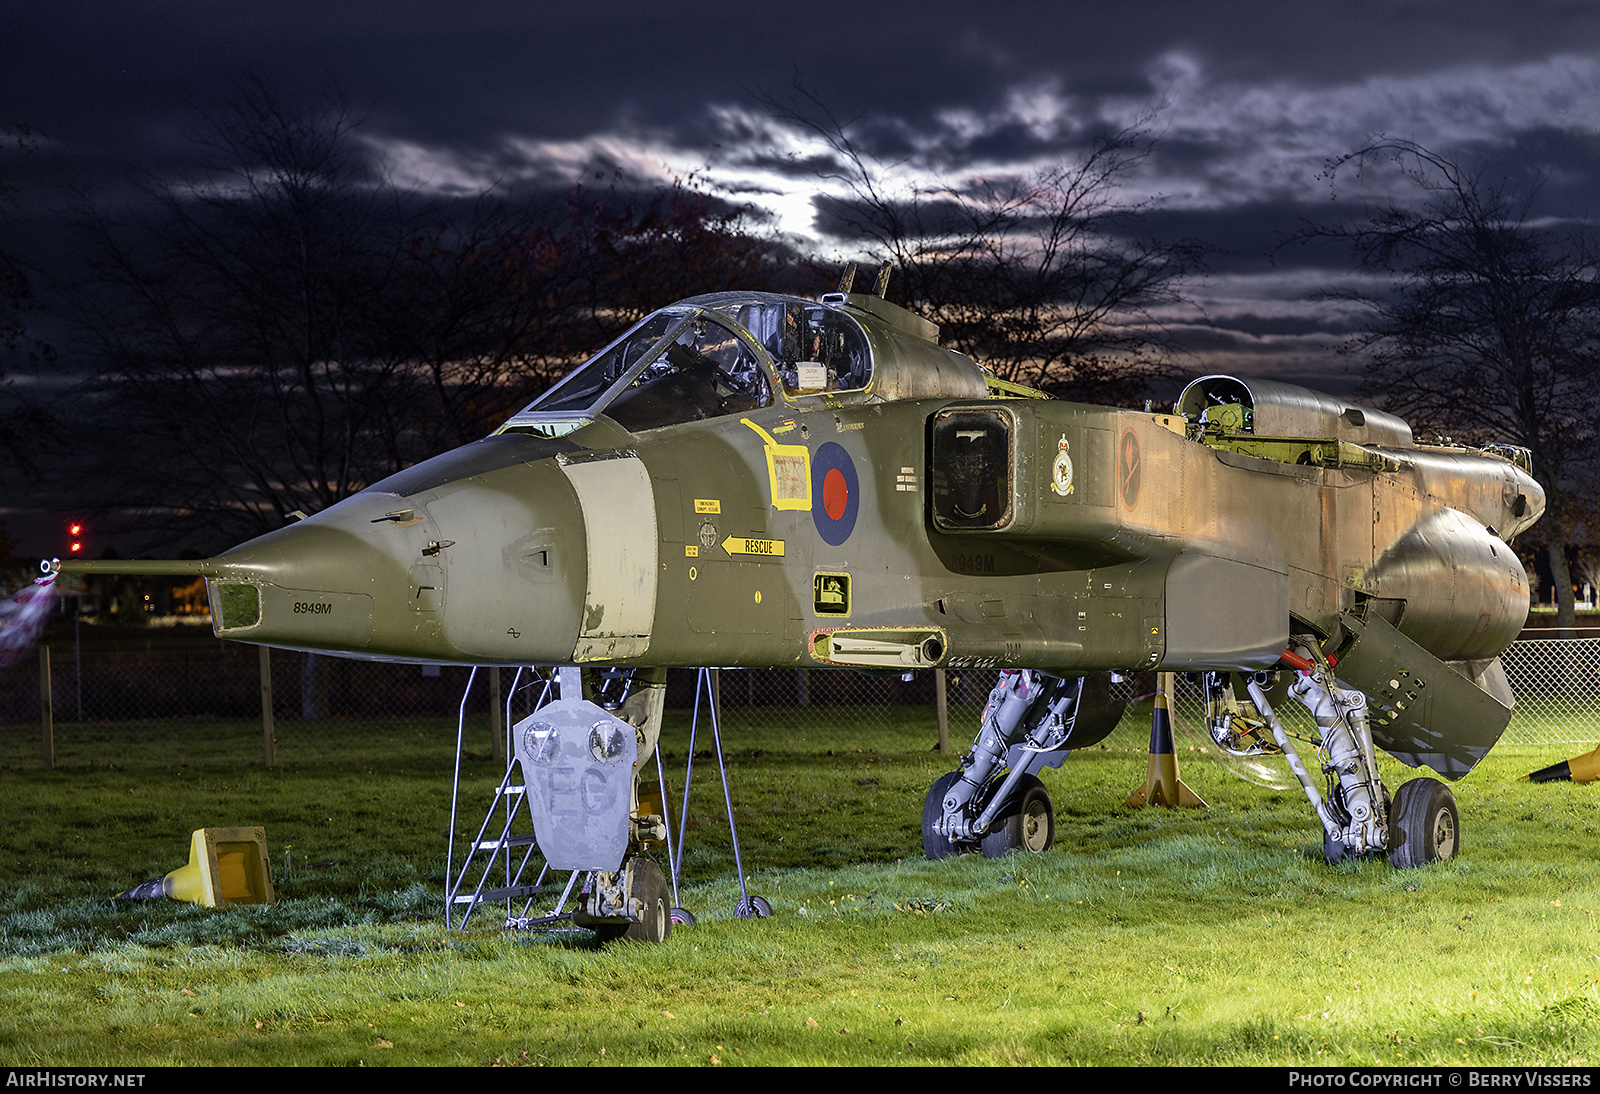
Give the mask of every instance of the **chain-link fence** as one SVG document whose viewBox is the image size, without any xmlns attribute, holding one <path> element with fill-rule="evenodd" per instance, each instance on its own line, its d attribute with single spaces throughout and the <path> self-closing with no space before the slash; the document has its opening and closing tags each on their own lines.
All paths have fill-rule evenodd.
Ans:
<svg viewBox="0 0 1600 1094">
<path fill-rule="evenodd" d="M 217 747 L 227 738 L 248 757 L 262 749 L 263 691 L 258 648 L 211 640 L 179 649 L 78 649 L 70 642 L 51 645 L 49 678 L 54 733 L 61 742 L 86 733 L 103 743 L 119 732 L 212 726 Z M 453 747 L 456 719 L 471 670 L 456 666 L 401 665 L 272 651 L 269 695 L 281 761 L 294 762 L 296 743 L 314 740 L 319 751 L 338 741 L 348 753 L 379 747 L 397 731 Z M 870 676 L 848 670 L 792 669 L 721 671 L 718 676 L 723 727 L 755 746 L 775 748 L 858 748 L 887 730 L 925 734 L 931 748 L 937 733 L 939 703 L 937 674 Z M 1592 742 L 1600 737 L 1600 638 L 1519 640 L 1501 659 L 1518 701 L 1505 739 L 1525 743 Z M 37 762 L 42 713 L 41 662 L 31 660 L 0 670 L 0 764 L 22 766 Z M 943 675 L 949 744 L 957 753 L 968 747 L 997 672 L 953 669 Z M 466 702 L 471 750 L 490 750 L 490 674 L 481 673 Z M 1204 736 L 1203 701 L 1196 680 L 1179 677 L 1174 713 L 1180 737 Z M 695 702 L 697 673 L 674 669 L 668 679 L 669 726 L 686 726 Z M 500 670 L 501 704 L 511 697 L 513 721 L 538 701 L 531 674 Z M 1154 690 L 1154 673 L 1127 675 L 1115 688 L 1120 699 L 1139 700 Z M 1148 706 L 1134 706 L 1121 730 L 1128 734 L 1148 729 Z M 1281 716 L 1291 724 L 1302 715 L 1296 704 L 1286 704 Z"/>
<path fill-rule="evenodd" d="M 1514 643 L 1502 656 L 1502 663 L 1516 701 L 1506 739 L 1524 743 L 1592 743 L 1600 739 L 1600 637 L 1525 640 Z"/>
</svg>

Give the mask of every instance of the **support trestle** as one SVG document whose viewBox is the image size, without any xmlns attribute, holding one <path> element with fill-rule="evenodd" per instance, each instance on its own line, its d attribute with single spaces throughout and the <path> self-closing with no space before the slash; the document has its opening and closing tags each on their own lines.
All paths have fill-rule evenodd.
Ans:
<svg viewBox="0 0 1600 1094">
<path fill-rule="evenodd" d="M 588 928 L 603 940 L 620 936 L 661 942 L 682 913 L 669 905 L 667 876 L 644 853 L 653 845 L 666 843 L 669 864 L 673 858 L 664 792 L 641 794 L 640 774 L 653 753 L 659 784 L 665 787 L 658 742 L 664 704 L 665 670 L 581 670 L 568 666 L 542 677 L 536 670 L 530 692 L 517 686 L 523 677 L 520 669 L 506 700 L 507 766 L 484 821 L 456 867 L 455 815 L 460 783 L 461 728 L 458 724 L 457 774 L 447 866 L 451 882 L 447 896 L 447 926 L 461 927 L 479 904 L 504 899 L 507 928 L 549 929 L 571 924 Z M 548 796 L 553 786 L 530 786 L 541 756 L 555 757 L 558 734 L 542 711 L 562 710 L 557 694 L 569 705 L 576 703 L 591 712 L 593 757 L 603 762 L 625 743 L 627 758 L 638 757 L 612 786 L 627 786 L 626 797 L 591 779 L 599 770 L 584 773 L 575 792 L 615 803 L 603 810 L 626 828 L 611 854 L 615 869 L 592 869 L 593 862 L 578 861 L 605 853 L 542 845 L 536 829 L 551 824 Z M 531 905 L 552 868 L 571 870 L 553 913 L 530 917 Z M 513 725 L 510 712 L 518 693 L 538 694 L 531 713 Z M 544 853 L 546 861 L 532 885 L 522 882 L 536 849 Z M 475 881 L 471 880 L 475 857 L 486 852 L 490 859 Z M 546 841 L 556 834 L 567 844 L 568 826 L 556 825 L 545 832 Z M 491 883 L 491 873 L 503 859 L 504 876 L 499 885 Z M 577 886 L 575 906 L 563 911 Z M 575 860 L 554 864 L 552 854 Z M 626 819 L 615 814 L 626 801 Z M 457 922 L 451 914 L 459 905 L 463 910 Z"/>
</svg>

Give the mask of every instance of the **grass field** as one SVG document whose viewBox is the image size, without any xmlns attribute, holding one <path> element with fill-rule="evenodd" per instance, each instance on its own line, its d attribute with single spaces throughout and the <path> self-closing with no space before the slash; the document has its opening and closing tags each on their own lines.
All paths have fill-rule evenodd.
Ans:
<svg viewBox="0 0 1600 1094">
<path fill-rule="evenodd" d="M 1147 714 L 1132 713 L 1115 736 L 1044 775 L 1056 802 L 1057 847 L 1035 858 L 922 860 L 918 824 L 924 790 L 952 762 L 931 751 L 931 718 L 912 709 L 902 723 L 866 736 L 805 728 L 729 732 L 731 776 L 747 873 L 777 913 L 763 922 L 731 918 L 738 890 L 713 770 L 698 759 L 683 900 L 701 919 L 660 946 L 596 946 L 587 934 L 501 933 L 490 914 L 466 934 L 442 929 L 442 896 L 453 726 L 341 725 L 338 739 L 318 740 L 315 725 L 280 724 L 281 753 L 319 759 L 265 770 L 255 761 L 255 725 L 195 724 L 57 728 L 58 770 L 41 772 L 29 727 L 7 727 L 0 740 L 0 1062 L 14 1065 L 307 1064 L 1450 1064 L 1592 1064 L 1600 1060 L 1600 879 L 1593 852 L 1600 816 L 1595 787 L 1520 783 L 1516 776 L 1579 751 L 1578 746 L 1503 746 L 1457 787 L 1465 850 L 1455 862 L 1399 873 L 1376 861 L 1329 868 L 1302 795 L 1245 782 L 1201 751 L 1183 751 L 1184 777 L 1211 805 L 1206 811 L 1127 810 L 1120 802 L 1143 779 Z M 275 907 L 217 911 L 168 903 L 113 905 L 111 894 L 182 864 L 193 827 L 264 824 L 280 901 Z M 662 737 L 670 768 L 683 769 L 687 731 L 675 720 Z M 479 798 L 499 777 L 489 760 L 472 760 L 469 776 Z M 1383 774 L 1393 788 L 1411 773 L 1389 762 Z"/>
</svg>

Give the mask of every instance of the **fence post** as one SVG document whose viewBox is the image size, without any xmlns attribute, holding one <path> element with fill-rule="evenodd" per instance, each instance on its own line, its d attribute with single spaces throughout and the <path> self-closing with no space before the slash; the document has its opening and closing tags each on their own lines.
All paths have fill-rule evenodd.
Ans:
<svg viewBox="0 0 1600 1094">
<path fill-rule="evenodd" d="M 53 710 L 49 648 L 47 643 L 41 641 L 39 648 L 41 711 L 42 735 L 42 758 L 45 769 L 52 769 L 54 757 L 53 740 Z"/>
<path fill-rule="evenodd" d="M 492 757 L 496 764 L 504 762 L 504 731 L 502 723 L 503 715 L 500 669 L 492 666 L 488 670 L 490 717 L 490 724 L 492 740 Z"/>
<path fill-rule="evenodd" d="M 275 740 L 273 714 L 273 702 L 270 647 L 264 645 L 259 647 L 259 661 L 263 740 L 263 758 L 265 766 L 275 766 Z"/>
<path fill-rule="evenodd" d="M 943 754 L 949 754 L 947 688 L 946 669 L 935 669 L 935 693 L 938 735 L 938 751 Z"/>
</svg>

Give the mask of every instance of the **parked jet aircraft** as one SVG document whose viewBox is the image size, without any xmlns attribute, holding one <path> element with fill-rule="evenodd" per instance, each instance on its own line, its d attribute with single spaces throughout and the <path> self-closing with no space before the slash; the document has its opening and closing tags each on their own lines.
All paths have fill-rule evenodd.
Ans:
<svg viewBox="0 0 1600 1094">
<path fill-rule="evenodd" d="M 62 564 L 64 572 L 202 573 L 208 582 L 219 637 L 378 660 L 631 668 L 641 684 L 663 666 L 836 666 L 868 670 L 1003 669 L 970 752 L 930 789 L 922 821 L 926 854 L 1048 847 L 1053 809 L 1035 773 L 1109 733 L 1119 713 L 1104 688 L 1106 671 L 1175 670 L 1204 673 L 1212 737 L 1236 754 L 1284 753 L 1321 820 L 1328 857 L 1383 851 L 1399 866 L 1455 855 L 1460 821 L 1449 789 L 1430 777 L 1407 782 L 1391 800 L 1374 767 L 1374 747 L 1455 780 L 1470 770 L 1505 730 L 1512 698 L 1497 657 L 1519 632 L 1529 606 L 1523 568 L 1507 541 L 1538 519 L 1545 502 L 1523 449 L 1424 446 L 1398 417 L 1284 383 L 1208 375 L 1189 384 L 1170 413 L 1067 403 L 995 377 L 969 358 L 939 346 L 934 325 L 884 299 L 842 289 L 816 301 L 748 291 L 693 297 L 651 314 L 486 438 L 414 466 L 299 522 L 201 562 Z M 572 854 L 599 873 L 582 913 L 604 929 L 665 935 L 660 873 L 637 853 L 652 821 L 600 800 L 582 799 L 605 828 Z M 660 720 L 660 689 L 637 688 L 625 716 L 640 727 L 637 743 L 608 712 L 568 695 L 561 716 L 518 723 L 523 770 L 647 756 Z M 1289 696 L 1311 708 L 1320 727 L 1319 760 L 1308 768 L 1273 712 Z"/>
</svg>

